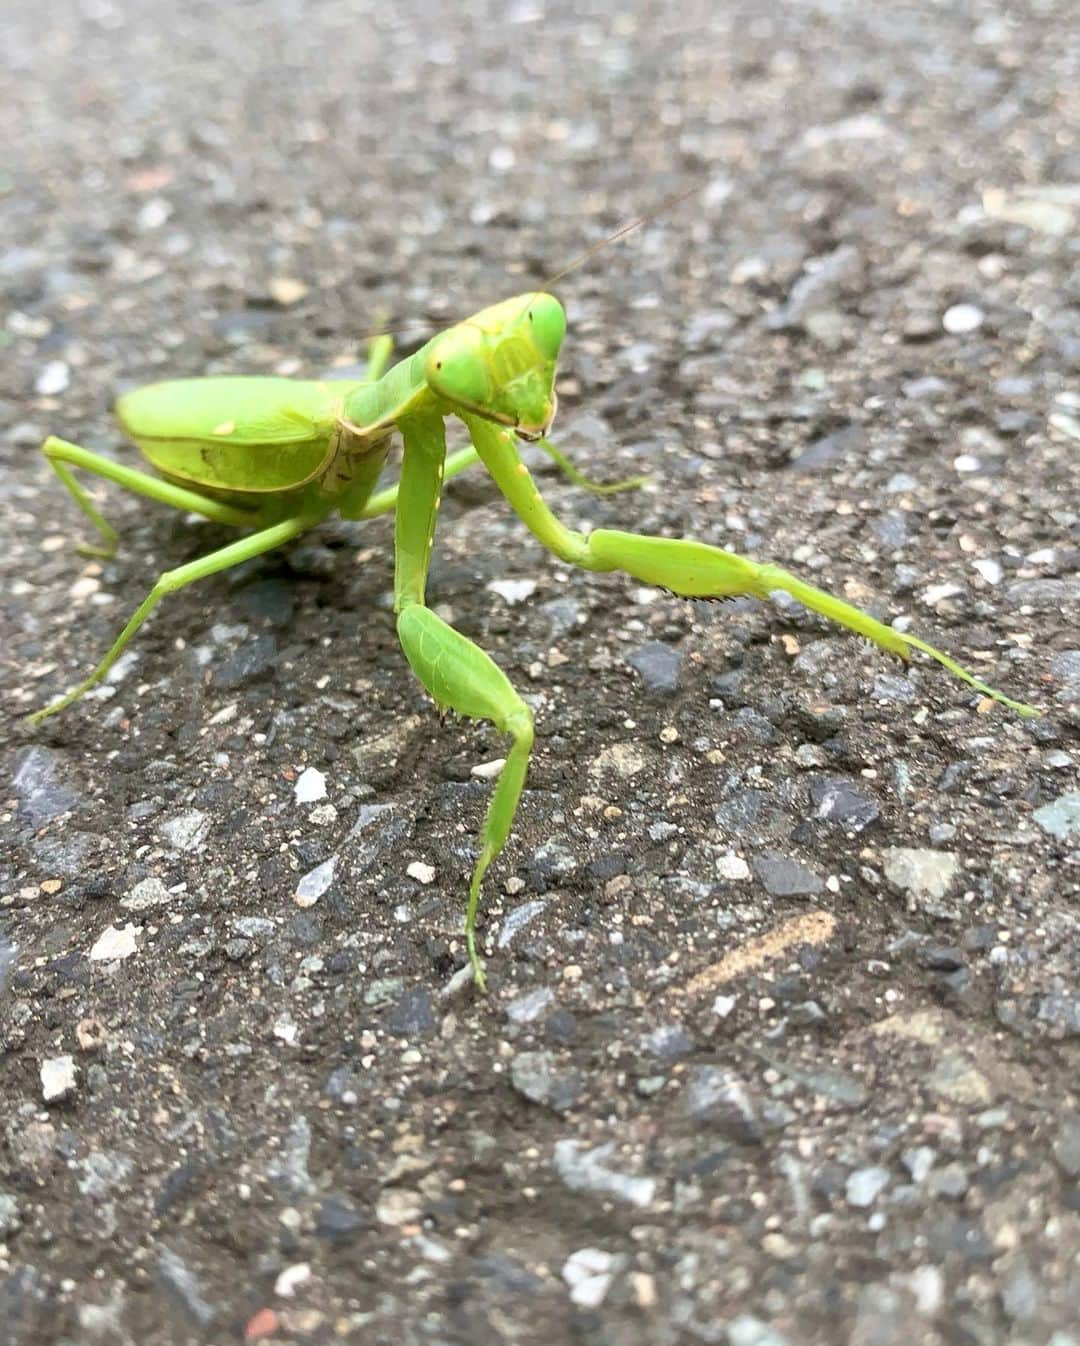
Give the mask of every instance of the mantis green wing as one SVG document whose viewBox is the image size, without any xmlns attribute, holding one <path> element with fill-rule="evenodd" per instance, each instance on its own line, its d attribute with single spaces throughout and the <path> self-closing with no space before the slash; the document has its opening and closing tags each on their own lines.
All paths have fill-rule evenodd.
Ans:
<svg viewBox="0 0 1080 1346">
<path fill-rule="evenodd" d="M 315 477 L 327 461 L 345 397 L 358 385 L 352 382 L 332 383 L 265 377 L 205 377 L 162 382 L 134 390 L 118 399 L 115 412 L 121 427 L 158 471 L 170 479 L 197 484 L 200 489 L 269 493 L 291 490 Z"/>
</svg>

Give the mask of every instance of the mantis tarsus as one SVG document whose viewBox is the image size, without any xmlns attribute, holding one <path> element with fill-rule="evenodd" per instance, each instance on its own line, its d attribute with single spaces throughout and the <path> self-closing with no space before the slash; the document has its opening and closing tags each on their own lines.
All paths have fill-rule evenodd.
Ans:
<svg viewBox="0 0 1080 1346">
<path fill-rule="evenodd" d="M 93 553 L 111 557 L 118 537 L 72 472 L 79 468 L 167 505 L 252 532 L 219 550 L 161 575 L 100 663 L 73 691 L 30 717 L 36 723 L 70 705 L 102 679 L 163 595 L 288 543 L 336 511 L 348 520 L 394 513 L 395 607 L 398 637 L 413 671 L 440 709 L 490 723 L 512 740 L 484 821 L 467 903 L 466 942 L 475 980 L 482 988 L 485 975 L 476 949 L 476 919 L 483 876 L 506 842 L 516 813 L 533 743 L 533 714 L 489 655 L 425 606 L 425 586 L 444 481 L 480 460 L 529 531 L 563 562 L 593 571 L 621 571 L 690 599 L 750 595 L 763 599 L 780 590 L 903 659 L 920 650 L 976 689 L 1025 717 L 1038 712 L 989 687 L 939 650 L 769 563 L 759 563 L 705 543 L 598 528 L 587 535 L 566 526 L 549 510 L 518 452 L 517 439 L 539 442 L 576 480 L 583 480 L 546 438 L 555 410 L 554 377 L 566 325 L 563 307 L 551 294 L 536 291 L 493 305 L 436 336 L 414 354 L 388 370 L 389 338 L 374 341 L 365 380 L 328 382 L 256 377 L 210 377 L 156 383 L 120 397 L 116 410 L 120 425 L 161 476 L 140 472 L 53 436 L 44 443 L 45 456 L 103 540 Z M 403 461 L 397 486 L 375 490 L 395 429 L 403 440 Z M 472 446 L 447 456 L 444 421 L 452 415 L 466 424 Z"/>
</svg>

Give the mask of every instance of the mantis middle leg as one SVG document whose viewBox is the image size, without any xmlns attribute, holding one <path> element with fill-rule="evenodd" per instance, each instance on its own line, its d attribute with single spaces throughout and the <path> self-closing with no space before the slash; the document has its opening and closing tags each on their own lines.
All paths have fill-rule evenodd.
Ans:
<svg viewBox="0 0 1080 1346">
<path fill-rule="evenodd" d="M 449 708 L 468 718 L 488 721 L 514 740 L 497 780 L 481 834 L 481 848 L 470 883 L 465 928 L 468 954 L 477 985 L 484 988 L 484 972 L 476 948 L 475 930 L 480 888 L 484 873 L 504 846 L 517 809 L 528 766 L 533 740 L 532 714 L 500 668 L 479 646 L 452 628 L 425 605 L 425 588 L 444 473 L 445 431 L 441 416 L 430 415 L 404 420 L 401 425 L 404 447 L 395 530 L 395 606 L 398 636 L 412 670 L 441 709 Z"/>
<path fill-rule="evenodd" d="M 669 539 L 612 530 L 596 530 L 586 536 L 563 525 L 548 509 L 519 455 L 514 433 L 478 417 L 462 414 L 475 447 L 498 486 L 535 537 L 564 561 L 592 571 L 623 570 L 636 578 L 685 597 L 722 597 L 746 595 L 766 600 L 773 591 L 786 592 L 817 613 L 844 626 L 905 660 L 913 649 L 925 653 L 973 688 L 1027 718 L 1039 712 L 988 686 L 941 651 L 917 637 L 898 631 L 829 593 L 805 583 L 779 566 L 754 561 L 717 547 L 691 540 Z"/>
</svg>

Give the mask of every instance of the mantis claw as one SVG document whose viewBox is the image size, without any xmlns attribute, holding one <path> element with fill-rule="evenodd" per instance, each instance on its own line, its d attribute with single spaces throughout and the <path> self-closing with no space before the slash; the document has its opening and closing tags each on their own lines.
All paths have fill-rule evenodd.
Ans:
<svg viewBox="0 0 1080 1346">
<path fill-rule="evenodd" d="M 79 554 L 86 557 L 107 560 L 111 560 L 116 556 L 117 544 L 115 538 L 109 546 L 98 546 L 85 542 L 78 544 L 75 551 Z"/>
<path fill-rule="evenodd" d="M 475 937 L 471 930 L 467 938 L 467 944 L 470 964 L 473 974 L 474 983 L 480 993 L 487 994 L 486 973 L 475 946 Z"/>
<path fill-rule="evenodd" d="M 651 474 L 645 473 L 610 483 L 601 483 L 582 478 L 580 484 L 594 494 L 602 496 L 612 495 L 635 489 L 639 489 L 649 481 Z"/>
</svg>

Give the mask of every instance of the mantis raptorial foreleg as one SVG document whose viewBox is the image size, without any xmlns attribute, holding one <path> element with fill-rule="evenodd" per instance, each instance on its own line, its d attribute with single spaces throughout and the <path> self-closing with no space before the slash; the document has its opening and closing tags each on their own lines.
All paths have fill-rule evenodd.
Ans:
<svg viewBox="0 0 1080 1346">
<path fill-rule="evenodd" d="M 313 520 L 295 517 L 248 536 L 173 570 L 161 573 L 148 595 L 139 606 L 101 661 L 79 685 L 57 701 L 28 717 L 31 723 L 36 723 L 64 709 L 103 679 L 160 600 L 165 596 L 201 579 L 240 564 L 290 541 L 310 528 Z"/>
<path fill-rule="evenodd" d="M 235 527 L 251 527 L 254 520 L 251 512 L 213 499 L 146 473 L 124 466 L 102 455 L 51 435 L 45 441 L 42 452 L 81 510 L 105 540 L 105 545 L 96 547 L 85 543 L 78 547 L 81 553 L 109 559 L 115 554 L 118 538 L 116 531 L 101 515 L 91 497 L 74 475 L 70 468 L 84 470 L 135 493 L 183 511 L 195 513 L 216 522 Z"/>
<path fill-rule="evenodd" d="M 466 917 L 466 943 L 476 982 L 483 988 L 485 978 L 476 948 L 475 928 L 480 889 L 485 871 L 504 846 L 515 815 L 528 766 L 533 739 L 532 714 L 495 662 L 476 644 L 452 628 L 425 605 L 425 587 L 444 473 L 445 435 L 442 419 L 436 415 L 402 421 L 404 450 L 395 533 L 395 607 L 399 638 L 412 670 L 441 709 L 449 708 L 468 718 L 490 721 L 498 730 L 513 737 L 513 744 L 498 777 L 481 834 L 481 848 L 470 886 Z"/>
<path fill-rule="evenodd" d="M 1039 712 L 993 689 L 927 642 L 900 632 L 829 593 L 805 583 L 778 566 L 756 562 L 714 546 L 690 540 L 668 539 L 612 530 L 594 530 L 588 537 L 564 526 L 548 509 L 519 455 L 513 433 L 467 413 L 463 416 L 477 451 L 506 498 L 533 534 L 562 560 L 592 571 L 622 570 L 643 581 L 685 597 L 726 597 L 746 595 L 766 600 L 773 591 L 785 591 L 816 612 L 869 639 L 882 648 L 906 660 L 914 648 L 930 656 L 975 689 L 1028 718 Z"/>
</svg>

